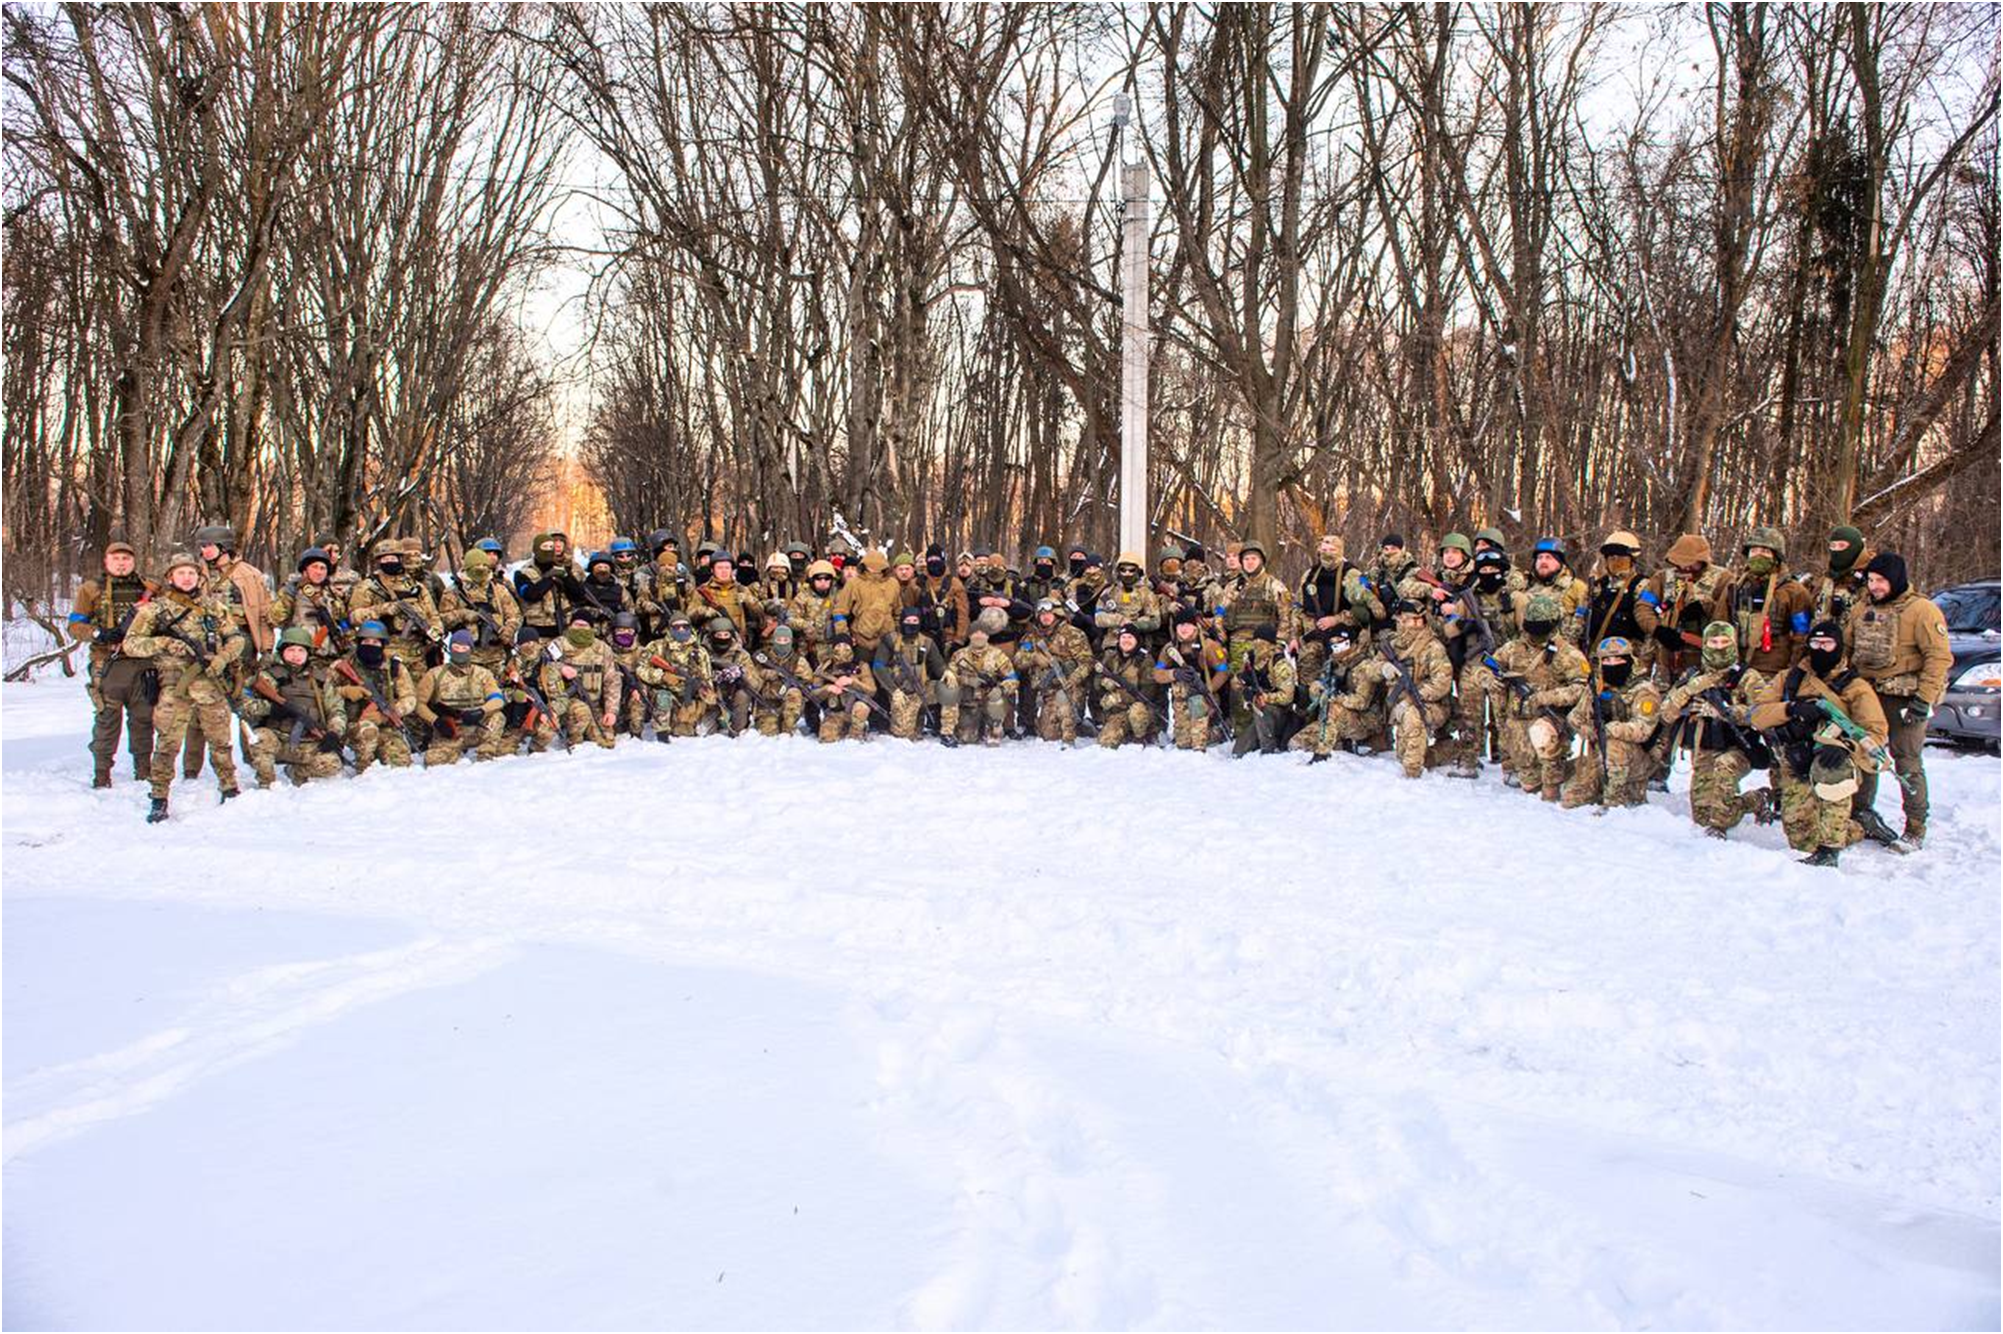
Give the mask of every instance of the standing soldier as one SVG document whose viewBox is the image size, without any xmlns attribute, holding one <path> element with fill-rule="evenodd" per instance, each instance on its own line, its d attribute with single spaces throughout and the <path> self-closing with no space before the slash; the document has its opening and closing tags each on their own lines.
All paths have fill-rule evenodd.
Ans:
<svg viewBox="0 0 2003 1334">
<path fill-rule="evenodd" d="M 832 632 L 838 574 L 832 563 L 826 560 L 816 560 L 809 564 L 805 586 L 789 603 L 784 621 L 794 629 L 796 650 L 804 655 L 813 654 Z"/>
<path fill-rule="evenodd" d="M 1665 554 L 1666 567 L 1654 580 L 1653 587 L 1659 605 L 1656 638 L 1664 651 L 1658 663 L 1660 679 L 1672 683 L 1681 676 L 1687 651 L 1701 648 L 1702 628 L 1712 618 L 1709 614 L 1728 571 L 1712 563 L 1710 543 L 1700 534 L 1687 533 L 1680 535 Z"/>
<path fill-rule="evenodd" d="M 934 683 L 943 675 L 946 661 L 935 640 L 925 633 L 926 611 L 916 604 L 905 606 L 899 613 L 898 634 L 881 640 L 871 665 L 875 681 L 889 690 L 890 733 L 898 739 L 917 741 L 921 735 L 921 713 L 934 697 Z"/>
<path fill-rule="evenodd" d="M 1812 619 L 1846 624 L 1850 609 L 1868 597 L 1865 585 L 1866 570 L 1873 555 L 1867 548 L 1861 530 L 1849 525 L 1839 525 L 1831 531 L 1828 541 L 1828 564 L 1825 572 L 1802 576 L 1810 594 Z"/>
<path fill-rule="evenodd" d="M 650 567 L 644 563 L 638 544 L 630 536 L 615 536 L 606 548 L 613 561 L 614 577 L 620 589 L 622 609 L 633 612 L 637 619 L 650 579 Z"/>
<path fill-rule="evenodd" d="M 1715 621 L 1705 626 L 1700 663 L 1670 690 L 1662 703 L 1661 718 L 1670 743 L 1665 749 L 1668 764 L 1680 748 L 1691 754 L 1690 817 L 1712 837 L 1722 839 L 1748 815 L 1765 824 L 1778 812 L 1769 787 L 1741 794 L 1740 782 L 1756 768 L 1768 767 L 1772 756 L 1750 727 L 1750 709 L 1765 681 L 1756 674 L 1748 673 L 1739 659 L 1736 634 L 1729 622 Z"/>
<path fill-rule="evenodd" d="M 1485 553 L 1494 553 L 1501 557 L 1506 587 L 1511 592 L 1522 593 L 1527 583 L 1522 572 L 1511 568 L 1504 535 L 1500 529 L 1491 527 L 1477 530 L 1472 547 L 1478 564 Z"/>
<path fill-rule="evenodd" d="M 678 539 L 668 529 L 656 529 L 647 539 L 652 561 L 648 568 L 645 595 L 638 603 L 643 638 L 651 640 L 665 634 L 668 615 L 677 610 L 686 610 L 691 591 L 689 575 L 681 560 Z"/>
<path fill-rule="evenodd" d="M 1910 588 L 1905 560 L 1894 552 L 1875 555 L 1866 567 L 1866 600 L 1851 607 L 1846 635 L 1852 647 L 1852 666 L 1874 691 L 1888 730 L 1895 769 L 1901 780 L 1905 843 L 1916 848 L 1923 845 L 1930 805 L 1923 756 L 1927 725 L 1944 692 L 1953 658 L 1943 613 L 1934 603 Z M 1888 831 L 1874 809 L 1879 777 L 1875 768 L 1865 769 L 1853 807 L 1867 834 L 1877 838 Z"/>
<path fill-rule="evenodd" d="M 154 718 L 156 747 L 148 770 L 152 796 L 147 822 L 166 820 L 175 761 L 192 717 L 199 717 L 224 802 L 236 796 L 239 790 L 230 748 L 233 665 L 248 643 L 229 606 L 203 589 L 201 569 L 193 555 L 176 552 L 166 566 L 167 587 L 157 596 L 142 603 L 122 642 L 124 655 L 151 662 L 160 682 Z"/>
<path fill-rule="evenodd" d="M 1202 631 L 1203 619 L 1193 607 L 1180 606 L 1172 614 L 1171 636 L 1155 665 L 1154 680 L 1169 687 L 1168 698 L 1174 743 L 1178 749 L 1207 751 L 1215 717 L 1212 705 L 1229 681 L 1229 657 L 1223 645 Z"/>
<path fill-rule="evenodd" d="M 1511 757 L 1512 776 L 1525 792 L 1539 793 L 1545 801 L 1557 802 L 1561 796 L 1569 734 L 1564 715 L 1575 705 L 1586 688 L 1590 672 L 1584 654 L 1561 636 L 1563 609 L 1558 599 L 1546 591 L 1528 596 L 1521 621 L 1522 637 L 1500 646 L 1484 674 L 1482 689 L 1489 695 L 1508 694 L 1499 707 L 1503 745 Z"/>
<path fill-rule="evenodd" d="M 418 690 L 417 715 L 431 727 L 431 743 L 425 752 L 426 768 L 456 763 L 465 752 L 472 751 L 476 762 L 496 758 L 506 751 L 503 724 L 504 694 L 492 673 L 472 661 L 473 639 L 469 630 L 455 631 L 446 642 L 443 663 L 425 673 Z"/>
<path fill-rule="evenodd" d="M 849 738 L 866 741 L 869 721 L 869 701 L 875 694 L 875 682 L 868 666 L 857 658 L 856 646 L 847 633 L 838 631 L 825 644 L 811 680 L 820 701 L 822 716 L 818 734 L 820 742 L 829 743 Z M 880 559 L 882 553 L 871 552 Z"/>
<path fill-rule="evenodd" d="M 1870 752 L 1886 744 L 1887 722 L 1871 685 L 1845 663 L 1843 631 L 1832 622 L 1820 622 L 1810 629 L 1804 661 L 1771 679 L 1750 716 L 1753 726 L 1774 736 L 1779 746 L 1780 816 L 1791 848 L 1809 854 L 1800 860 L 1807 865 L 1836 867 L 1840 851 L 1868 835 L 1895 846 L 1881 820 L 1875 831 L 1856 820 L 1851 802 L 1858 790 L 1858 770 L 1876 767 Z M 1861 746 L 1844 735 L 1819 702 L 1829 700 L 1866 734 Z"/>
<path fill-rule="evenodd" d="M 1234 680 L 1238 679 L 1261 629 L 1272 631 L 1272 642 L 1291 642 L 1294 638 L 1290 594 L 1283 584 L 1268 571 L 1266 551 L 1260 542 L 1249 541 L 1241 545 L 1237 558 L 1241 571 L 1226 581 L 1222 602 L 1222 625 Z M 1244 736 L 1254 729 L 1250 710 L 1241 692 L 1234 686 L 1232 703 L 1232 721 L 1244 746 Z"/>
<path fill-rule="evenodd" d="M 1380 542 L 1379 553 L 1369 569 L 1368 577 L 1371 588 L 1378 596 L 1381 605 L 1380 622 L 1391 617 L 1391 609 L 1400 595 L 1399 589 L 1419 567 L 1418 559 L 1407 552 L 1404 538 L 1395 532 L 1385 534 Z"/>
<path fill-rule="evenodd" d="M 522 622 L 521 606 L 505 581 L 497 577 L 494 557 L 476 546 L 463 554 L 457 586 L 449 587 L 439 605 L 440 622 L 445 630 L 467 629 L 474 637 L 473 661 L 501 677 Z"/>
<path fill-rule="evenodd" d="M 87 689 L 95 715 L 90 749 L 93 759 L 93 788 L 109 788 L 121 727 L 126 733 L 135 781 L 148 781 L 154 743 L 154 705 L 159 679 L 149 661 L 127 656 L 120 650 L 140 606 L 158 590 L 156 585 L 136 574 L 136 551 L 123 540 L 109 542 L 103 558 L 103 579 L 82 584 L 67 623 L 73 639 L 88 643 Z"/>
<path fill-rule="evenodd" d="M 1633 646 L 1625 637 L 1613 636 L 1601 640 L 1596 649 L 1596 683 L 1590 683 L 1570 712 L 1568 722 L 1583 740 L 1583 750 L 1561 795 L 1562 805 L 1568 808 L 1597 803 L 1604 806 L 1644 805 L 1647 783 L 1653 768 L 1651 746 L 1661 722 L 1661 694 L 1650 677 L 1636 673 Z"/>
<path fill-rule="evenodd" d="M 1630 531 L 1616 530 L 1608 534 L 1600 547 L 1601 575 L 1589 585 L 1586 607 L 1586 642 L 1597 645 L 1607 638 L 1620 637 L 1631 644 L 1631 675 L 1651 675 L 1654 665 L 1659 599 L 1639 567 L 1641 540 Z"/>
<path fill-rule="evenodd" d="M 755 727 L 761 736 L 793 736 L 797 733 L 806 698 L 796 670 L 797 662 L 794 633 L 788 625 L 780 624 L 774 627 L 763 650 L 753 656 L 753 672 L 748 672 L 752 693 L 752 715 Z"/>
<path fill-rule="evenodd" d="M 1204 617 L 1212 615 L 1221 602 L 1221 585 L 1217 576 L 1206 563 L 1207 551 L 1201 543 L 1192 541 L 1183 549 L 1182 566 L 1180 573 L 1181 600 Z"/>
<path fill-rule="evenodd" d="M 1116 561 L 1114 582 L 1102 591 L 1096 606 L 1094 621 L 1103 634 L 1131 627 L 1144 644 L 1149 642 L 1163 626 L 1163 609 L 1160 599 L 1146 583 L 1142 558 L 1138 552 L 1122 552 Z"/>
<path fill-rule="evenodd" d="M 990 636 L 1007 628 L 1007 612 L 999 607 L 988 607 L 978 614 L 970 628 L 968 645 L 953 655 L 939 684 L 941 742 L 950 748 L 978 737 L 985 745 L 999 745 L 1006 722 L 1013 710 L 1019 682 L 1008 651 L 990 642 Z M 963 708 L 968 710 L 972 736 L 962 736 L 961 721 Z"/>
<path fill-rule="evenodd" d="M 950 573 L 942 547 L 935 543 L 928 546 L 925 553 L 923 574 L 914 581 L 913 605 L 920 607 L 926 614 L 926 632 L 936 644 L 942 658 L 965 641 L 969 616 L 968 600 L 964 585 Z"/>
<path fill-rule="evenodd" d="M 845 620 L 853 655 L 860 662 L 873 655 L 879 641 L 895 630 L 900 602 L 900 587 L 888 572 L 891 561 L 881 551 L 871 550 L 861 557 L 861 573 L 846 582 L 835 596 L 834 614 Z M 908 553 L 899 553 L 898 564 L 909 564 L 913 560 Z"/>
<path fill-rule="evenodd" d="M 752 643 L 763 630 L 764 615 L 756 600 L 756 589 L 747 589 L 738 582 L 736 562 L 727 550 L 719 549 L 713 552 L 709 564 L 710 578 L 698 588 L 691 609 L 706 622 L 719 614 L 729 619 L 739 640 Z"/>
<path fill-rule="evenodd" d="M 573 607 L 563 639 L 547 644 L 539 685 L 552 707 L 560 713 L 558 724 L 572 745 L 587 737 L 603 748 L 612 749 L 619 699 L 619 675 L 610 650 L 597 637 L 590 607 Z"/>
<path fill-rule="evenodd" d="M 1106 589 L 1106 572 L 1101 558 L 1095 553 L 1087 552 L 1083 574 L 1071 582 L 1068 608 L 1074 608 L 1070 621 L 1088 636 L 1096 654 L 1103 642 L 1104 634 L 1096 622 L 1096 612 L 1099 601 Z"/>
<path fill-rule="evenodd" d="M 444 632 L 438 610 L 427 587 L 405 566 L 401 542 L 388 540 L 378 552 L 375 572 L 356 586 L 350 598 L 349 615 L 355 619 L 377 619 L 391 630 L 389 652 L 403 661 L 415 678 L 423 679 L 431 647 L 442 640 Z"/>
<path fill-rule="evenodd" d="M 1395 604 L 1393 633 L 1380 646 L 1379 674 L 1388 702 L 1388 717 L 1394 750 L 1401 764 L 1404 777 L 1414 779 L 1421 777 L 1433 735 L 1447 720 L 1447 700 L 1454 686 L 1454 674 L 1446 649 L 1429 624 L 1425 604 L 1405 598 Z"/>
<path fill-rule="evenodd" d="M 1034 617 L 1015 650 L 1015 667 L 1019 679 L 1026 683 L 1033 702 L 1031 713 L 1037 733 L 1044 741 L 1060 741 L 1067 746 L 1076 744 L 1079 713 L 1085 702 L 1085 686 L 1092 673 L 1093 652 L 1086 634 L 1064 619 L 1061 603 L 1047 596 L 1037 604 Z"/>
<path fill-rule="evenodd" d="M 1554 597 L 1560 605 L 1560 632 L 1564 639 L 1576 646 L 1583 641 L 1586 633 L 1588 589 L 1570 570 L 1568 555 L 1558 538 L 1539 539 L 1534 548 L 1530 575 L 1524 591 L 1533 596 L 1541 592 Z"/>
<path fill-rule="evenodd" d="M 1008 575 L 1004 558 L 985 546 L 975 552 L 976 566 L 967 586 L 970 613 L 977 617 L 985 610 L 997 610 L 1003 614 L 1005 623 L 1001 628 L 989 630 L 991 644 L 1012 636 L 1009 629 L 1028 619 L 1033 609 L 1029 604 L 1020 600 Z"/>
<path fill-rule="evenodd" d="M 1744 567 L 1720 586 L 1712 618 L 1733 623 L 1746 666 L 1763 679 L 1791 666 L 1804 653 L 1803 642 L 1811 624 L 1812 594 L 1788 573 L 1784 562 L 1785 538 L 1777 528 L 1765 527 L 1755 529 L 1742 549 Z"/>
<path fill-rule="evenodd" d="M 1157 691 L 1153 655 L 1147 651 L 1137 627 L 1128 622 L 1110 633 L 1111 641 L 1096 666 L 1096 674 L 1102 681 L 1099 701 L 1102 720 L 1097 744 L 1103 748 L 1117 748 L 1129 739 L 1144 744 L 1156 730 L 1157 710 L 1154 701 Z"/>
<path fill-rule="evenodd" d="M 1510 568 L 1509 558 L 1499 545 L 1483 546 L 1484 538 L 1477 536 L 1474 563 L 1473 607 L 1463 603 L 1452 625 L 1458 633 L 1457 642 L 1476 641 L 1462 650 L 1462 665 L 1457 678 L 1458 710 L 1461 726 L 1468 734 L 1456 746 L 1452 776 L 1478 778 L 1484 746 L 1501 762 L 1506 776 L 1512 772 L 1511 761 L 1500 739 L 1501 714 L 1485 689 L 1486 671 L 1481 659 L 1520 634 L 1521 610 L 1528 597 L 1521 591 L 1522 577 Z M 1483 530 L 1499 539 L 1497 530 Z"/>
<path fill-rule="evenodd" d="M 1235 673 L 1234 694 L 1243 705 L 1246 721 L 1237 732 L 1233 756 L 1238 759 L 1256 747 L 1262 754 L 1279 754 L 1287 743 L 1286 725 L 1296 689 L 1296 679 L 1292 661 L 1280 650 L 1277 632 L 1271 625 L 1261 625 L 1253 630 L 1251 642 Z M 1250 544 L 1241 556 L 1251 554 Z"/>
<path fill-rule="evenodd" d="M 313 660 L 314 640 L 311 631 L 295 625 L 280 632 L 275 655 L 254 674 L 242 714 L 257 725 L 251 733 L 250 757 L 260 790 L 274 785 L 277 763 L 287 764 L 289 780 L 297 787 L 311 780 L 338 777 L 342 769 L 341 750 L 347 722 L 343 701 L 336 692 L 323 663 Z"/>
<path fill-rule="evenodd" d="M 1033 554 L 1030 575 L 1019 584 L 1018 595 L 1033 606 L 1047 598 L 1061 604 L 1064 599 L 1066 579 L 1058 574 L 1056 549 L 1047 545 L 1037 546 Z"/>
<path fill-rule="evenodd" d="M 559 530 L 536 535 L 532 542 L 530 563 L 513 574 L 514 591 L 522 609 L 524 624 L 535 629 L 540 637 L 547 640 L 558 638 L 569 621 L 570 608 L 583 600 L 580 584 L 570 558 L 567 537 Z"/>
<path fill-rule="evenodd" d="M 344 563 L 345 546 L 331 529 L 314 538 L 312 545 L 326 554 L 330 566 L 329 583 L 345 607 L 348 594 L 362 577 L 357 571 Z"/>
<path fill-rule="evenodd" d="M 767 626 L 777 625 L 783 621 L 787 605 L 799 589 L 799 581 L 794 576 L 790 559 L 783 550 L 776 550 L 767 557 L 763 577 L 758 588 L 757 595 Z"/>
<path fill-rule="evenodd" d="M 580 584 L 583 605 L 593 613 L 594 623 L 600 626 L 608 625 L 611 618 L 625 608 L 624 591 L 616 576 L 615 564 L 610 554 L 602 551 L 591 553 L 586 562 L 586 575 Z"/>
<path fill-rule="evenodd" d="M 645 657 L 636 671 L 642 683 L 653 690 L 652 703 L 657 740 L 696 736 L 701 721 L 717 698 L 706 652 L 696 636 L 688 611 L 671 611 L 665 635 L 647 644 Z"/>
<path fill-rule="evenodd" d="M 233 663 L 224 682 L 233 700 L 254 660 L 270 650 L 276 635 L 269 619 L 267 583 L 261 571 L 237 559 L 238 538 L 233 526 L 213 525 L 198 529 L 194 537 L 196 552 L 202 562 L 204 590 L 228 606 L 249 642 L 241 661 Z M 183 778 L 191 780 L 200 775 L 204 747 L 211 743 L 202 730 L 202 712 L 188 718 L 182 757 Z M 230 744 L 226 735 L 221 742 L 226 750 Z"/>
<path fill-rule="evenodd" d="M 345 733 L 352 752 L 357 777 L 379 759 L 390 768 L 408 768 L 413 760 L 413 747 L 408 721 L 415 712 L 417 681 L 404 662 L 388 654 L 389 629 L 379 621 L 369 619 L 356 628 L 356 644 L 350 653 L 335 662 L 331 674 L 335 689 L 345 705 L 347 722 Z"/>
<path fill-rule="evenodd" d="M 316 661 L 327 664 L 340 655 L 348 628 L 346 601 L 332 582 L 332 560 L 322 548 L 307 548 L 299 557 L 296 573 L 287 580 L 270 602 L 266 612 L 271 626 L 280 631 L 295 627 L 307 630 L 313 642 L 311 653 Z"/>
</svg>

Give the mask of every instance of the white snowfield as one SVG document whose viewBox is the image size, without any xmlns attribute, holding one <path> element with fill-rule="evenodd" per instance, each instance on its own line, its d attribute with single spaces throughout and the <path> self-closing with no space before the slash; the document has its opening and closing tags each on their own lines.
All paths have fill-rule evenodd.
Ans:
<svg viewBox="0 0 2003 1334">
<path fill-rule="evenodd" d="M 1402 781 L 1390 759 L 1225 756 L 718 738 L 396 772 L 216 801 L 213 778 L 175 787 L 173 820 L 149 828 L 140 785 L 90 791 L 82 687 L 58 680 L 4 689 L 5 1323 L 10 1328 L 1995 1328 L 1999 1321 L 1999 763 L 1934 752 L 1932 842 L 1914 857 L 1858 847 L 1833 872 L 1797 866 L 1775 826 L 1707 841 L 1688 822 L 1682 795 L 1602 816 L 1539 804 L 1498 782 Z"/>
</svg>

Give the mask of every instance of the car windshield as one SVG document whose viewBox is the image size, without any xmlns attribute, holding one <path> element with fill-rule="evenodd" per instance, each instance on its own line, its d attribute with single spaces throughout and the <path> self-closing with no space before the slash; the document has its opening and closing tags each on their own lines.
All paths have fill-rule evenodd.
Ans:
<svg viewBox="0 0 2003 1334">
<path fill-rule="evenodd" d="M 1945 590 L 1934 595 L 1933 600 L 1942 610 L 1951 633 L 1978 633 L 1999 630 L 1999 587 L 1975 585 Z"/>
</svg>

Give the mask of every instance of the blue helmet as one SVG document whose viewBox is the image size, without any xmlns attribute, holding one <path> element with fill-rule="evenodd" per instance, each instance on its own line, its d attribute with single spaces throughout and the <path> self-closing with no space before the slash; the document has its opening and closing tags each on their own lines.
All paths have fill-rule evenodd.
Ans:
<svg viewBox="0 0 2003 1334">
<path fill-rule="evenodd" d="M 615 536 L 610 543 L 608 550 L 615 555 L 625 552 L 638 552 L 637 544 L 630 537 L 620 536 Z"/>
<path fill-rule="evenodd" d="M 1036 548 L 1033 556 L 1033 560 L 1056 560 L 1056 551 L 1047 544 Z"/>
<path fill-rule="evenodd" d="M 1547 537 L 1539 540 L 1533 550 L 1533 555 L 1553 554 L 1563 563 L 1568 561 L 1567 553 L 1559 539 Z"/>
<path fill-rule="evenodd" d="M 387 626 L 383 622 L 372 619 L 362 622 L 357 631 L 357 638 L 371 638 L 386 641 L 390 638 Z"/>
<path fill-rule="evenodd" d="M 504 554 L 503 547 L 496 538 L 486 537 L 479 540 L 474 544 L 476 548 L 487 552 L 497 557 Z"/>
</svg>

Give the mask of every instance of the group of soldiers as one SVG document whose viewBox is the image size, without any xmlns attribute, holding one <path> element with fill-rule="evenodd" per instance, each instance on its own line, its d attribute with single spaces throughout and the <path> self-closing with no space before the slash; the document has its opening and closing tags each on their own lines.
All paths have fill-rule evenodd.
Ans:
<svg viewBox="0 0 2003 1334">
<path fill-rule="evenodd" d="M 377 541 L 365 573 L 346 567 L 336 538 L 322 536 L 276 589 L 237 557 L 235 533 L 211 526 L 148 580 L 130 546 L 114 542 L 76 602 L 70 630 L 90 645 L 95 785 L 109 787 L 121 726 L 156 820 L 166 819 L 172 779 L 198 776 L 205 749 L 226 801 L 238 793 L 232 736 L 264 787 L 283 765 L 294 784 L 384 765 L 443 764 L 630 738 L 811 732 L 824 742 L 933 736 L 947 746 L 1025 737 L 1271 754 L 1391 751 L 1408 779 L 1434 769 L 1473 779 L 1493 759 L 1508 785 L 1563 806 L 1637 805 L 1687 755 L 1693 820 L 1720 839 L 1745 819 L 1783 822 L 1790 844 L 1820 866 L 1862 838 L 1905 852 L 1923 843 L 1928 808 L 1922 754 L 1927 718 L 1943 693 L 1951 657 L 1942 613 L 1910 586 L 1903 560 L 1838 527 L 1818 568 L 1791 570 L 1782 533 L 1758 527 L 1725 564 L 1700 534 L 1679 535 L 1652 572 L 1634 533 L 1609 532 L 1587 577 L 1560 541 L 1539 540 L 1519 568 L 1497 530 L 1447 534 L 1425 561 L 1392 533 L 1359 565 L 1328 535 L 1295 585 L 1276 578 L 1260 542 L 1232 543 L 1215 569 L 1199 544 L 1104 558 L 1084 547 L 1037 547 L 1023 570 L 992 549 L 863 551 L 837 538 L 824 553 L 790 542 L 763 563 L 705 542 L 686 560 L 674 531 L 615 539 L 580 562 L 563 532 L 540 533 L 513 569 L 499 540 L 481 539 L 441 572 L 416 538 Z M 1905 831 L 1895 835 L 1874 809 L 1879 772 L 1888 767 L 1901 782 Z"/>
</svg>

